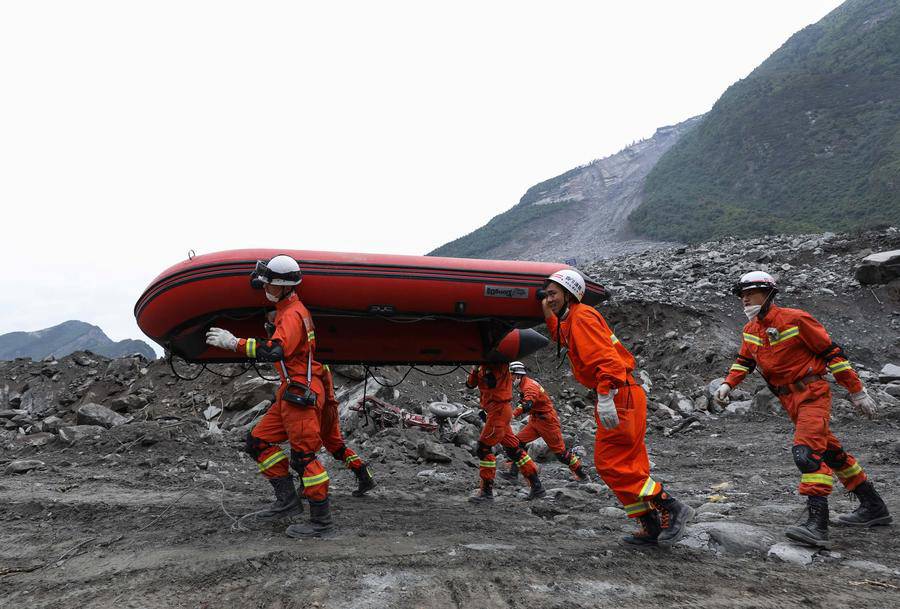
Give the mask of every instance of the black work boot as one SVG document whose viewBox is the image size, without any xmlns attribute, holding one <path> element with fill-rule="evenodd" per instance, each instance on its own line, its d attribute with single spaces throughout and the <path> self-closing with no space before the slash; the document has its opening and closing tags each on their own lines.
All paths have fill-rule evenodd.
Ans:
<svg viewBox="0 0 900 609">
<path fill-rule="evenodd" d="M 808 546 L 814 547 L 829 548 L 831 544 L 828 538 L 828 506 L 827 497 L 821 496 L 807 496 L 808 519 L 804 524 L 791 526 L 786 529 L 785 533 L 788 538 Z"/>
<path fill-rule="evenodd" d="M 352 471 L 358 480 L 358 488 L 352 491 L 352 496 L 357 497 L 361 497 L 376 486 L 374 479 L 369 469 L 366 465 L 364 465 Z"/>
<path fill-rule="evenodd" d="M 651 545 L 656 546 L 661 529 L 658 513 L 653 510 L 636 518 L 640 529 L 635 532 L 624 537 L 623 542 L 630 545 L 646 546 Z"/>
<path fill-rule="evenodd" d="M 509 467 L 502 470 L 498 474 L 505 479 L 514 482 L 518 480 L 519 468 L 515 462 L 510 462 Z"/>
<path fill-rule="evenodd" d="M 489 503 L 494 501 L 493 490 L 493 480 L 486 480 L 482 479 L 479 487 L 468 499 L 469 502 L 474 503 Z"/>
<path fill-rule="evenodd" d="M 309 538 L 320 537 L 331 532 L 334 528 L 333 522 L 330 511 L 330 504 L 329 499 L 327 496 L 324 500 L 318 501 L 309 499 L 310 511 L 310 519 L 308 524 L 296 524 L 288 526 L 285 532 L 289 537 L 298 538 Z"/>
<path fill-rule="evenodd" d="M 259 521 L 271 521 L 302 513 L 303 510 L 300 498 L 294 486 L 293 480 L 291 476 L 268 479 L 272 485 L 275 493 L 276 501 L 255 513 L 254 518 Z"/>
<path fill-rule="evenodd" d="M 866 480 L 851 492 L 859 499 L 860 504 L 853 513 L 837 515 L 835 523 L 840 525 L 858 527 L 868 527 L 880 525 L 889 525 L 892 521 L 892 517 L 889 513 L 886 505 L 875 489 L 871 481 Z"/>
<path fill-rule="evenodd" d="M 532 500 L 544 497 L 546 494 L 546 490 L 544 489 L 537 473 L 535 473 L 528 477 L 528 481 L 530 485 L 529 493 L 525 500 Z"/>
<path fill-rule="evenodd" d="M 572 475 L 576 482 L 583 483 L 590 482 L 590 477 L 583 465 L 579 465 L 579 467 L 572 471 Z"/>
<path fill-rule="evenodd" d="M 671 496 L 667 492 L 663 491 L 649 501 L 659 512 L 660 532 L 656 539 L 659 546 L 667 548 L 671 547 L 685 535 L 687 524 L 694 518 L 694 509 Z"/>
</svg>

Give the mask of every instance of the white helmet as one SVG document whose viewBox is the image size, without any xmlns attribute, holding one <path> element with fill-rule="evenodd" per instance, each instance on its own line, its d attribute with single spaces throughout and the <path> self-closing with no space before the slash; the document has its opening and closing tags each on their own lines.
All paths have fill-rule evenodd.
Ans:
<svg viewBox="0 0 900 609">
<path fill-rule="evenodd" d="M 300 284 L 302 280 L 302 274 L 298 263 L 291 257 L 287 255 L 277 255 L 267 262 L 257 261 L 256 267 L 251 276 L 266 284 L 288 286 L 295 286 Z"/>
<path fill-rule="evenodd" d="M 751 271 L 741 276 L 740 280 L 733 285 L 732 292 L 734 295 L 740 297 L 745 290 L 756 289 L 765 289 L 776 293 L 778 289 L 775 279 L 768 273 L 761 271 Z"/>
<path fill-rule="evenodd" d="M 526 375 L 527 371 L 525 366 L 522 362 L 518 361 L 514 361 L 509 364 L 509 369 L 511 374 L 518 375 Z"/>
<path fill-rule="evenodd" d="M 574 296 L 580 302 L 584 295 L 586 287 L 584 279 L 581 274 L 574 270 L 570 269 L 564 269 L 553 273 L 548 279 L 560 285 Z"/>
</svg>

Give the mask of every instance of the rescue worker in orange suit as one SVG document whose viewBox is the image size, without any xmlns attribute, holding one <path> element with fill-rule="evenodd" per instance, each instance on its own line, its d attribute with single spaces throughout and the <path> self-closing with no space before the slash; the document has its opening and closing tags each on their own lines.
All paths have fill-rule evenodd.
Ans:
<svg viewBox="0 0 900 609">
<path fill-rule="evenodd" d="M 550 397 L 538 382 L 527 376 L 527 369 L 522 362 L 515 361 L 510 363 L 509 369 L 514 379 L 514 384 L 520 392 L 520 401 L 512 413 L 514 418 L 528 414 L 528 423 L 516 434 L 523 449 L 526 450 L 526 445 L 538 438 L 542 438 L 558 460 L 568 467 L 577 481 L 586 482 L 589 478 L 578 455 L 566 449 L 559 418 Z M 518 465 L 511 461 L 508 469 L 499 474 L 509 480 L 516 480 L 518 476 Z"/>
<path fill-rule="evenodd" d="M 596 392 L 595 417 L 597 428 L 595 439 L 595 467 L 598 474 L 622 503 L 628 517 L 637 519 L 640 529 L 623 540 L 628 544 L 671 547 L 684 535 L 686 526 L 693 517 L 695 510 L 670 495 L 650 474 L 650 467 L 645 441 L 647 404 L 646 395 L 633 376 L 636 361 L 615 335 L 597 310 L 581 302 L 585 291 L 585 280 L 577 271 L 567 269 L 551 274 L 545 286 L 546 294 L 542 302 L 547 327 L 558 348 L 566 347 L 573 374 L 578 382 Z"/>
<path fill-rule="evenodd" d="M 777 307 L 774 303 L 777 286 L 773 276 L 761 271 L 753 271 L 742 276 L 732 291 L 741 299 L 748 322 L 744 327 L 740 351 L 725 380 L 715 392 L 714 399 L 721 404 L 726 403 L 730 392 L 754 369 L 758 369 L 787 412 L 795 427 L 792 454 L 796 465 L 801 472 L 799 493 L 807 497 L 808 518 L 805 524 L 789 527 L 785 532 L 789 538 L 814 547 L 828 547 L 828 496 L 832 490 L 834 472 L 845 488 L 859 499 L 860 505 L 853 513 L 839 516 L 836 523 L 849 526 L 866 527 L 891 523 L 892 519 L 883 501 L 857 460 L 843 449 L 841 443 L 830 430 L 831 389 L 824 376 L 829 371 L 836 381 L 850 392 L 850 400 L 859 412 L 871 419 L 876 415 L 876 405 L 866 391 L 840 346 L 833 342 L 824 327 L 804 310 Z"/>
<path fill-rule="evenodd" d="M 483 364 L 471 371 L 466 382 L 467 387 L 479 389 L 481 410 L 479 415 L 485 423 L 478 441 L 477 454 L 479 458 L 480 487 L 469 499 L 472 503 L 493 502 L 493 486 L 496 474 L 496 462 L 492 448 L 499 443 L 503 446 L 508 458 L 516 464 L 530 485 L 529 500 L 544 496 L 546 492 L 541 483 L 536 466 L 528 454 L 522 448 L 510 424 L 512 417 L 512 381 L 507 364 Z"/>
<path fill-rule="evenodd" d="M 250 359 L 275 363 L 281 380 L 274 403 L 247 436 L 246 451 L 257 461 L 259 470 L 272 484 L 277 499 L 261 515 L 268 511 L 274 517 L 286 515 L 301 509 L 288 464 L 301 476 L 304 494 L 310 505 L 310 519 L 308 524 L 292 524 L 286 530 L 286 534 L 295 538 L 317 537 L 333 529 L 328 493 L 329 476 L 315 455 L 322 445 L 318 412 L 324 404 L 325 391 L 321 379 L 313 373 L 315 342 L 315 331 L 310 313 L 299 299 L 295 291 L 302 278 L 299 266 L 293 258 L 280 254 L 267 262 L 259 261 L 251 277 L 251 285 L 263 287 L 267 299 L 275 304 L 274 332 L 271 339 L 238 338 L 226 330 L 213 327 L 207 333 L 206 342 L 212 346 L 236 352 Z M 288 440 L 291 447 L 290 460 L 278 445 Z"/>
<path fill-rule="evenodd" d="M 339 405 L 335 396 L 333 376 L 327 364 L 321 364 L 313 359 L 313 374 L 321 381 L 324 388 L 324 403 L 319 415 L 320 433 L 324 447 L 332 455 L 334 459 L 343 463 L 357 477 L 358 487 L 351 494 L 356 497 L 362 497 L 376 485 L 370 470 L 355 451 L 347 446 L 340 428 Z M 275 329 L 274 323 L 275 317 L 275 311 L 268 313 L 266 327 L 267 333 L 270 338 L 274 335 Z M 278 514 L 270 514 L 267 510 L 257 516 L 258 519 L 267 520 Z"/>
<path fill-rule="evenodd" d="M 334 385 L 331 371 L 327 365 L 317 366 L 325 392 L 324 403 L 320 416 L 320 431 L 323 444 L 327 451 L 337 460 L 343 462 L 345 466 L 353 472 L 357 479 L 358 487 L 351 494 L 357 497 L 362 497 L 375 486 L 375 481 L 368 467 L 355 451 L 347 446 L 341 431 L 338 409 L 339 405 L 335 397 Z"/>
</svg>

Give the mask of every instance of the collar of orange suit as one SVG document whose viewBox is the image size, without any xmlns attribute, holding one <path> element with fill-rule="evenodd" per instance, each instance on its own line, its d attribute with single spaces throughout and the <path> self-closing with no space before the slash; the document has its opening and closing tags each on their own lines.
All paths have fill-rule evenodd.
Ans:
<svg viewBox="0 0 900 609">
<path fill-rule="evenodd" d="M 296 292 L 291 292 L 291 294 L 275 303 L 276 310 L 281 310 L 287 307 L 292 303 L 297 301 L 298 299 Z"/>
</svg>

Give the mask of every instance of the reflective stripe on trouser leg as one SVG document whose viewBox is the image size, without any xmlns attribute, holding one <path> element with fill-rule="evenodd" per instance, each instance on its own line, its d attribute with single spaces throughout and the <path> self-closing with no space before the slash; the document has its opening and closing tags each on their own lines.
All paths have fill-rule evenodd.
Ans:
<svg viewBox="0 0 900 609">
<path fill-rule="evenodd" d="M 614 493 L 623 506 L 644 502 L 648 498 L 661 491 L 661 486 L 650 478 L 650 467 L 644 437 L 646 429 L 646 396 L 640 386 L 627 386 L 621 388 L 614 398 L 620 423 L 615 429 L 608 430 L 598 425 L 595 436 L 594 455 L 594 465 L 599 476 Z"/>
<path fill-rule="evenodd" d="M 793 442 L 794 446 L 808 446 L 814 455 L 824 456 L 829 446 L 839 447 L 840 443 L 830 430 L 829 423 L 831 407 L 831 392 L 828 384 L 823 382 L 812 382 L 801 391 L 792 393 L 779 397 L 795 426 Z M 827 496 L 832 492 L 833 482 L 831 467 L 823 459 L 815 471 L 802 471 L 798 491 L 801 495 L 812 496 Z"/>
<path fill-rule="evenodd" d="M 263 451 L 260 455 L 257 461 L 258 468 L 260 473 L 267 478 L 278 478 L 285 477 L 290 475 L 288 457 L 279 446 L 272 446 Z"/>
<path fill-rule="evenodd" d="M 801 475 L 800 485 L 798 490 L 801 495 L 826 496 L 831 493 L 833 484 L 833 479 L 829 469 L 829 473 L 806 473 Z M 827 470 L 827 465 L 822 467 Z"/>
<path fill-rule="evenodd" d="M 302 480 L 304 489 L 303 493 L 309 499 L 319 501 L 323 500 L 328 497 L 329 477 L 320 462 L 316 459 L 309 463 L 304 470 Z"/>
<path fill-rule="evenodd" d="M 845 488 L 851 491 L 855 489 L 867 479 L 866 473 L 858 462 L 853 457 L 848 455 L 846 467 L 833 471 Z"/>
<path fill-rule="evenodd" d="M 623 506 L 627 516 L 631 518 L 636 518 L 649 512 L 652 508 L 649 502 L 635 502 L 637 503 L 628 504 Z"/>
<path fill-rule="evenodd" d="M 490 454 L 479 460 L 479 472 L 481 480 L 494 480 L 496 475 L 496 460 L 494 454 Z"/>
</svg>

